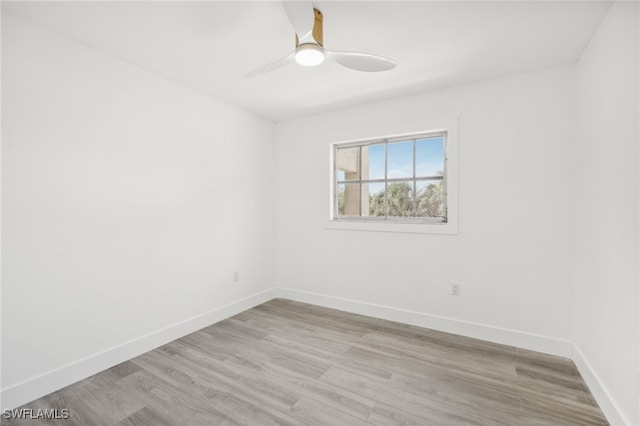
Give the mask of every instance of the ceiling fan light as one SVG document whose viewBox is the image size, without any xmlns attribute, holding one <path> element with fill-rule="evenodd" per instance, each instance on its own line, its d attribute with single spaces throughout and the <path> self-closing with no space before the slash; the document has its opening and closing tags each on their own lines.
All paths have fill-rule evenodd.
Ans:
<svg viewBox="0 0 640 426">
<path fill-rule="evenodd" d="M 307 43 L 309 44 L 303 44 L 297 47 L 295 55 L 295 60 L 298 64 L 309 67 L 314 66 L 321 64 L 324 60 L 324 53 L 321 47 L 315 44 Z"/>
</svg>

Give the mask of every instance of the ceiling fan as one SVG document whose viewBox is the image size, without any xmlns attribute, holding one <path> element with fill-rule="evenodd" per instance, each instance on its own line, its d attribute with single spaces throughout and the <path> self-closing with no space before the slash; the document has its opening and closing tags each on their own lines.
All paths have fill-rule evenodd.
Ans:
<svg viewBox="0 0 640 426">
<path fill-rule="evenodd" d="M 300 65 L 310 67 L 319 65 L 326 59 L 332 60 L 347 68 L 359 71 L 370 72 L 377 72 L 391 70 L 396 66 L 396 62 L 384 57 L 366 53 L 333 51 L 323 47 L 323 15 L 318 9 L 314 8 L 311 1 L 284 1 L 283 6 L 290 22 L 296 34 L 296 46 L 294 52 L 281 59 L 258 68 L 248 73 L 244 77 L 251 77 L 272 71 L 290 63 L 295 62 Z"/>
</svg>

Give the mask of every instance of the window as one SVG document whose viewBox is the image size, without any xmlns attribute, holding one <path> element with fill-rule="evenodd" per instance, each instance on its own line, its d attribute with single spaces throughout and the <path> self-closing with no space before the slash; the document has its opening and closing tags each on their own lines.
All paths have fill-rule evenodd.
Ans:
<svg viewBox="0 0 640 426">
<path fill-rule="evenodd" d="M 447 185 L 446 172 L 447 132 L 435 132 L 395 138 L 344 144 L 334 144 L 333 149 L 333 189 L 332 219 L 338 221 L 373 221 L 447 223 Z"/>
</svg>

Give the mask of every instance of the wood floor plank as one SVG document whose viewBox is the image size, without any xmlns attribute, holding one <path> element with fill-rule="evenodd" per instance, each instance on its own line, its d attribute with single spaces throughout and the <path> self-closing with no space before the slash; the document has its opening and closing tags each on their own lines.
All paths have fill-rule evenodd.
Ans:
<svg viewBox="0 0 640 426">
<path fill-rule="evenodd" d="M 98 425 L 102 426 L 173 425 L 385 425 L 503 425 L 507 426 L 570 425 L 604 425 L 608 424 L 585 383 L 571 360 L 522 349 L 283 299 L 275 299 L 181 338 L 23 406 L 29 408 L 70 409 L 70 419 L 47 420 L 11 419 L 2 422 L 9 425 Z"/>
<path fill-rule="evenodd" d="M 179 361 L 181 366 L 185 367 L 185 360 L 190 366 L 192 362 L 198 362 L 193 358 L 201 358 L 203 363 L 202 367 L 209 367 L 204 373 L 212 375 L 218 380 L 228 380 L 232 383 L 244 382 L 253 389 L 260 390 L 260 394 L 254 394 L 252 398 L 267 398 L 269 394 L 276 392 L 289 398 L 285 403 L 292 405 L 302 396 L 325 404 L 359 418 L 365 419 L 373 406 L 374 402 L 350 391 L 329 386 L 320 380 L 303 375 L 290 370 L 285 370 L 277 365 L 270 364 L 257 350 L 253 355 L 249 355 L 254 361 L 249 364 L 245 362 L 236 364 L 232 358 L 217 366 L 211 365 L 215 362 L 207 358 L 206 354 L 195 355 L 189 347 L 185 351 L 181 351 L 177 356 L 183 356 L 188 359 Z M 232 368 L 225 368 L 225 366 L 232 366 Z M 217 375 L 219 372 L 223 377 Z M 280 404 L 281 409 L 285 408 Z"/>
<path fill-rule="evenodd" d="M 146 369 L 158 375 L 167 376 L 167 365 L 175 364 L 180 365 L 180 371 L 186 375 L 180 379 L 190 384 L 202 387 L 195 392 L 203 392 L 204 396 L 208 398 L 213 394 L 218 393 L 227 400 L 242 404 L 243 403 L 255 409 L 254 405 L 269 409 L 273 408 L 286 411 L 301 397 L 288 387 L 280 386 L 277 382 L 266 380 L 257 375 L 243 373 L 237 369 L 229 368 L 229 364 L 214 359 L 208 358 L 203 354 L 196 353 L 188 349 L 169 360 L 158 357 L 144 356 L 145 360 L 136 361 Z"/>
<path fill-rule="evenodd" d="M 240 424 L 225 416 L 214 404 L 208 405 L 192 394 L 178 387 L 172 385 L 141 368 L 141 370 L 121 380 L 129 387 L 131 393 L 142 399 L 147 405 L 172 424 L 210 425 L 214 424 L 219 425 L 232 426 Z"/>
<path fill-rule="evenodd" d="M 344 425 L 355 426 L 371 426 L 371 423 L 332 407 L 326 405 L 318 401 L 303 397 L 291 408 L 291 413 L 296 416 L 301 420 L 311 425 L 324 426 Z"/>
<path fill-rule="evenodd" d="M 115 426 L 147 426 L 151 425 L 156 426 L 172 426 L 168 419 L 164 417 L 156 411 L 148 407 L 144 407 L 121 421 Z"/>
<path fill-rule="evenodd" d="M 369 422 L 375 425 L 380 426 L 439 426 L 443 424 L 440 418 L 421 418 L 407 412 L 378 402 L 373 409 L 368 419 Z M 478 426 L 483 423 L 477 423 L 465 418 L 457 418 L 455 421 L 455 426 Z M 446 424 L 454 424 L 453 418 L 449 418 Z"/>
</svg>

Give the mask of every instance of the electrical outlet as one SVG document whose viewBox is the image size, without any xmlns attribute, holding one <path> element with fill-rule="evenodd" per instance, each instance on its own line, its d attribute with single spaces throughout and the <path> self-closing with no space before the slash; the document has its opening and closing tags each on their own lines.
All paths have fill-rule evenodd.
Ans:
<svg viewBox="0 0 640 426">
<path fill-rule="evenodd" d="M 451 286 L 451 295 L 456 296 L 460 296 L 460 285 L 455 283 L 452 283 Z"/>
<path fill-rule="evenodd" d="M 239 272 L 233 272 L 233 282 L 238 282 L 239 280 Z"/>
</svg>

